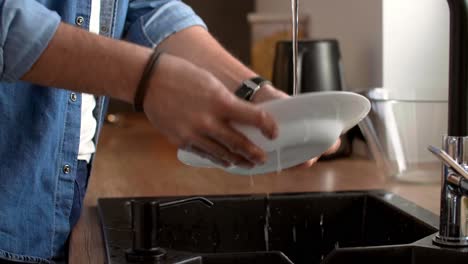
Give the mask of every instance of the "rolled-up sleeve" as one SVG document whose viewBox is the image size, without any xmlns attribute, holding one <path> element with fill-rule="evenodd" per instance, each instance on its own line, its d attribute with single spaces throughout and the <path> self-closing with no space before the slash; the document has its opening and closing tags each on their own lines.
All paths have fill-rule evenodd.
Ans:
<svg viewBox="0 0 468 264">
<path fill-rule="evenodd" d="M 0 0 L 0 81 L 5 82 L 14 82 L 20 79 L 32 66 L 40 56 L 45 49 L 55 33 L 60 22 L 60 18 L 58 14 L 48 9 L 36 1 L 26 0 Z"/>
<path fill-rule="evenodd" d="M 149 47 L 155 47 L 162 41 L 171 35 L 186 28 L 193 26 L 201 26 L 206 28 L 206 26 L 202 19 L 187 5 L 181 1 L 177 0 L 170 1 L 164 0 L 155 0 L 151 1 L 145 0 L 135 0 L 130 2 L 127 21 L 129 25 L 126 37 L 129 41 Z"/>
</svg>

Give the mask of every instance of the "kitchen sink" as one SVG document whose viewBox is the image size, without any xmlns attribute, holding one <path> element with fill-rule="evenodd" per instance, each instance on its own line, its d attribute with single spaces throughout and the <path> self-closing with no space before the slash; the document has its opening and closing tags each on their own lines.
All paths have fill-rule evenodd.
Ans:
<svg viewBox="0 0 468 264">
<path fill-rule="evenodd" d="M 233 253 L 215 254 L 211 254 L 200 256 L 194 257 L 188 260 L 183 264 L 248 264 L 257 263 L 280 264 L 293 264 L 283 253 L 279 252 L 261 252 L 263 253 L 255 252 L 249 253 Z"/>
<path fill-rule="evenodd" d="M 339 249 L 331 253 L 323 262 L 323 264 L 373 263 L 386 264 L 391 264 L 395 263 L 404 264 L 428 264 L 435 263 L 454 264 L 465 263 L 468 258 L 468 252 L 466 249 L 448 248 L 442 248 L 432 245 L 432 237 L 428 237 L 411 245 L 391 246 L 360 248 L 353 248 Z"/>
<path fill-rule="evenodd" d="M 156 263 L 197 263 L 204 264 L 217 263 L 221 264 L 242 263 L 296 263 L 345 263 L 352 258 L 365 260 L 384 256 L 394 260 L 387 263 L 422 263 L 406 261 L 421 261 L 431 255 L 425 251 L 438 252 L 438 256 L 445 261 L 452 252 L 440 250 L 431 244 L 430 238 L 437 232 L 438 216 L 392 193 L 377 190 L 360 192 L 306 193 L 260 195 L 204 196 L 215 204 L 210 209 L 199 202 L 159 209 L 157 236 L 153 236 L 152 244 L 167 251 L 165 258 Z M 108 263 L 127 263 L 125 251 L 132 248 L 133 233 L 129 201 L 149 202 L 153 201 L 164 202 L 183 199 L 188 197 L 133 197 L 129 198 L 103 198 L 98 201 L 98 205 L 107 253 Z M 468 259 L 468 255 L 458 250 L 459 255 Z"/>
</svg>

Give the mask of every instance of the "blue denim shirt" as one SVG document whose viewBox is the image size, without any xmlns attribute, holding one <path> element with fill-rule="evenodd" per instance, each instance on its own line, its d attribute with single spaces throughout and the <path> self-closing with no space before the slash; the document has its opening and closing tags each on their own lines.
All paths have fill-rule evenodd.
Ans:
<svg viewBox="0 0 468 264">
<path fill-rule="evenodd" d="M 71 96 L 73 92 L 58 88 L 37 86 L 19 80 L 31 67 L 46 47 L 56 30 L 60 21 L 73 24 L 79 16 L 84 18 L 83 28 L 88 29 L 90 13 L 91 0 L 0 0 L 0 258 L 31 263 L 50 263 L 63 255 L 65 244 L 70 232 L 69 216 L 72 204 L 79 143 L 81 95 Z M 161 41 L 175 32 L 193 25 L 204 25 L 201 19 L 195 15 L 191 8 L 177 0 L 101 0 L 100 34 L 115 38 L 125 38 L 133 42 L 153 48 Z M 107 98 L 100 97 L 94 114 L 98 122 L 97 138 L 102 124 Z M 77 61 L 76 63 L 93 63 L 89 61 Z M 55 70 L 60 74 L 60 69 Z"/>
</svg>

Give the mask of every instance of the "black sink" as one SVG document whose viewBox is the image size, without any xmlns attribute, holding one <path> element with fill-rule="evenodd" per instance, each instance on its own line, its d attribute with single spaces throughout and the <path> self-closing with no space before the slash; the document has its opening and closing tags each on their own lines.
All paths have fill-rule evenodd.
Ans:
<svg viewBox="0 0 468 264">
<path fill-rule="evenodd" d="M 188 264 L 264 264 L 295 264 L 287 258 L 282 252 L 273 251 L 267 252 L 253 252 L 231 253 L 196 254 L 189 254 L 186 252 L 178 252 L 169 250 L 166 257 L 159 261 L 151 262 L 147 261 L 137 262 L 135 263 L 165 263 Z M 126 262 L 125 258 L 112 257 L 112 263 L 133 263 L 131 262 Z"/>
<path fill-rule="evenodd" d="M 430 236 L 410 245 L 390 246 L 359 248 L 345 248 L 336 250 L 329 254 L 322 264 L 337 264 L 360 263 L 399 264 L 429 264 L 434 263 L 453 264 L 466 263 L 468 258 L 468 252 L 466 249 L 448 248 L 442 248 L 432 245 L 432 236 Z"/>
<path fill-rule="evenodd" d="M 252 252 L 248 253 L 232 253 L 210 254 L 196 257 L 192 260 L 199 261 L 192 263 L 195 264 L 256 264 L 260 263 L 277 264 L 293 264 L 283 253 L 279 252 Z M 192 264 L 189 261 L 188 264 Z"/>
<path fill-rule="evenodd" d="M 361 192 L 312 193 L 239 196 L 204 196 L 215 203 L 211 209 L 199 204 L 188 204 L 161 210 L 157 245 L 169 251 L 165 263 L 256 263 L 294 263 L 298 264 L 307 263 L 333 263 L 353 254 L 370 254 L 385 254 L 392 249 L 400 252 L 394 256 L 404 259 L 409 253 L 419 252 L 414 243 L 432 235 L 437 232 L 438 220 L 437 216 L 396 195 L 382 191 Z M 127 202 L 131 199 L 145 201 L 170 201 L 187 197 L 150 197 L 146 198 L 123 198 L 99 199 L 98 204 L 109 263 L 127 263 L 125 259 L 125 250 L 132 247 L 132 234 L 129 207 Z M 180 262 L 183 260 L 200 262 Z"/>
</svg>

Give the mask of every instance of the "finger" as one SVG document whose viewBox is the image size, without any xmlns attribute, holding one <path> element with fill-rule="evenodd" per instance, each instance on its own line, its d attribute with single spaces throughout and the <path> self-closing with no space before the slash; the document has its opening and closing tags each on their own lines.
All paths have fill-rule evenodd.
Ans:
<svg viewBox="0 0 468 264">
<path fill-rule="evenodd" d="M 319 158 L 317 157 L 315 158 L 314 158 L 303 163 L 293 167 L 290 169 L 305 169 L 309 168 L 315 164 L 318 160 Z"/>
<path fill-rule="evenodd" d="M 194 153 L 199 156 L 203 158 L 209 159 L 212 162 L 218 165 L 225 167 L 229 167 L 230 165 L 230 163 L 226 161 L 219 159 L 213 156 L 197 147 L 192 145 L 184 148 L 182 148 L 190 152 Z"/>
<path fill-rule="evenodd" d="M 201 136 L 196 138 L 193 145 L 203 152 L 208 153 L 216 159 L 224 161 L 228 163 L 227 166 L 234 164 L 238 166 L 246 166 L 243 162 L 244 159 L 239 155 L 231 152 L 226 147 L 211 139 L 206 137 Z"/>
<path fill-rule="evenodd" d="M 254 144 L 244 135 L 240 133 L 234 129 L 228 124 L 219 122 L 213 125 L 212 129 L 208 132 L 208 136 L 219 143 L 225 145 L 231 152 L 242 155 L 242 162 L 252 166 L 255 164 L 253 163 L 263 164 L 266 160 L 266 155 L 263 150 Z"/>
<path fill-rule="evenodd" d="M 248 125 L 251 125 L 259 128 L 266 137 L 272 139 L 276 138 L 278 134 L 278 128 L 276 122 L 273 117 L 269 113 L 255 105 L 248 103 L 236 98 L 235 100 L 230 100 L 230 110 L 226 112 L 227 116 L 233 121 Z"/>
<path fill-rule="evenodd" d="M 314 158 L 312 159 L 307 161 L 302 164 L 303 168 L 309 168 L 315 164 L 315 162 L 316 164 L 319 158 Z"/>
<path fill-rule="evenodd" d="M 327 150 L 324 154 L 325 155 L 329 155 L 335 153 L 339 149 L 341 144 L 341 140 L 339 138 L 334 144 L 334 145 Z"/>
</svg>

